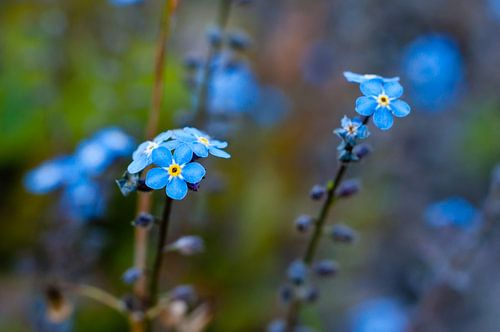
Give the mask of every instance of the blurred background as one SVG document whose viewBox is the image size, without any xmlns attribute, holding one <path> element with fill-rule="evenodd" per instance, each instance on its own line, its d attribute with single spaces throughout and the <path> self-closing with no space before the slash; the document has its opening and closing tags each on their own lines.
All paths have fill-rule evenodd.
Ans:
<svg viewBox="0 0 500 332">
<path fill-rule="evenodd" d="M 344 80 L 343 70 L 400 78 L 405 90 L 403 98 L 413 107 L 410 116 L 396 120 L 393 128 L 385 133 L 370 126 L 372 154 L 349 170 L 348 177 L 359 178 L 363 188 L 356 197 L 339 202 L 329 219 L 354 227 L 358 239 L 351 245 L 335 244 L 325 235 L 318 258 L 332 258 L 341 265 L 336 278 L 316 281 L 321 291 L 318 301 L 304 310 L 304 322 L 319 331 L 497 331 L 500 308 L 500 250 L 495 221 L 500 222 L 495 208 L 500 176 L 494 169 L 500 161 L 500 37 L 500 0 L 367 1 L 325 0 L 257 0 L 232 10 L 227 31 L 233 35 L 232 56 L 241 65 L 233 72 L 218 76 L 210 111 L 222 119 L 209 130 L 229 142 L 230 161 L 215 160 L 207 164 L 208 176 L 200 191 L 174 206 L 172 237 L 193 233 L 206 239 L 205 253 L 187 259 L 174 254 L 167 256 L 164 288 L 190 283 L 216 311 L 208 331 L 263 331 L 269 322 L 285 312 L 277 293 L 289 262 L 302 254 L 308 236 L 296 232 L 293 221 L 301 213 L 315 214 L 321 203 L 309 200 L 309 189 L 334 175 L 338 140 L 332 133 L 344 115 L 354 116 L 354 101 L 360 94 L 358 85 Z M 127 6 L 126 1 L 1 0 L 0 4 L 0 217 L 0 331 L 37 331 L 44 284 L 58 277 L 102 287 L 119 296 L 132 292 L 121 276 L 131 266 L 136 194 L 123 198 L 115 183 L 130 161 L 130 155 L 110 159 L 80 190 L 58 189 L 44 195 L 34 195 L 25 174 L 47 160 L 80 151 L 83 143 L 104 127 L 119 127 L 137 143 L 142 142 L 151 96 L 155 49 L 162 1 L 147 0 Z M 165 92 L 160 129 L 176 128 L 188 122 L 193 99 L 188 77 L 193 59 L 204 58 L 208 50 L 207 32 L 216 20 L 217 1 L 181 0 L 168 46 Z M 126 331 L 127 320 L 96 302 L 76 298 L 73 331 Z M 160 214 L 162 194 L 158 192 L 154 212 Z M 242 32 L 251 40 L 248 47 Z"/>
</svg>

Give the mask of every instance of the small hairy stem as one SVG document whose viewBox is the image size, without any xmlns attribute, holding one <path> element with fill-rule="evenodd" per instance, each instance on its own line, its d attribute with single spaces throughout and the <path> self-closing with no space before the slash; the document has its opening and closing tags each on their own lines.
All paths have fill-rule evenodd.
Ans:
<svg viewBox="0 0 500 332">
<path fill-rule="evenodd" d="M 97 287 L 92 286 L 88 285 L 78 284 L 80 285 L 68 285 L 66 286 L 68 290 L 82 296 L 92 299 L 105 305 L 115 310 L 120 313 L 124 314 L 128 314 L 127 310 L 122 301 L 111 294 Z"/>
<path fill-rule="evenodd" d="M 156 48 L 154 75 L 154 83 L 152 95 L 152 100 L 146 130 L 146 139 L 152 139 L 158 131 L 158 125 L 164 89 L 164 75 L 166 47 L 167 41 L 170 34 L 171 19 L 176 9 L 177 0 L 165 0 L 165 3 L 160 24 L 160 30 Z M 135 228 L 134 243 L 134 266 L 139 270 L 144 271 L 146 267 L 147 257 L 148 238 L 147 230 L 139 227 Z M 148 193 L 138 192 L 137 210 L 137 214 L 150 212 L 151 208 L 151 195 Z M 135 296 L 143 301 L 148 297 L 145 278 L 140 276 L 134 285 L 134 292 Z"/>
<path fill-rule="evenodd" d="M 159 280 L 163 259 L 163 250 L 166 244 L 166 240 L 167 240 L 171 209 L 172 203 L 172 199 L 167 197 L 165 203 L 162 217 L 160 223 L 159 232 L 159 236 L 157 244 L 155 260 L 153 266 L 150 282 L 150 292 L 149 290 L 150 298 L 150 305 L 153 306 L 155 305 L 157 301 L 159 284 Z"/>
<path fill-rule="evenodd" d="M 313 260 L 319 244 L 323 230 L 328 214 L 336 199 L 335 192 L 342 180 L 348 168 L 348 163 L 342 163 L 338 169 L 334 179 L 328 183 L 327 196 L 315 221 L 315 225 L 313 234 L 308 243 L 303 259 L 304 263 L 310 266 Z M 286 332 L 292 332 L 294 328 L 297 324 L 302 302 L 300 299 L 295 299 L 289 304 L 286 316 Z"/>
<path fill-rule="evenodd" d="M 222 45 L 218 44 L 211 44 L 204 64 L 202 70 L 202 79 L 197 90 L 195 110 L 195 124 L 201 127 L 206 123 L 207 117 L 207 112 L 206 107 L 209 83 L 212 79 L 213 70 L 211 70 L 211 66 L 216 56 L 220 51 Z M 224 34 L 230 14 L 232 0 L 220 0 L 216 22 L 217 26 L 222 34 Z"/>
</svg>

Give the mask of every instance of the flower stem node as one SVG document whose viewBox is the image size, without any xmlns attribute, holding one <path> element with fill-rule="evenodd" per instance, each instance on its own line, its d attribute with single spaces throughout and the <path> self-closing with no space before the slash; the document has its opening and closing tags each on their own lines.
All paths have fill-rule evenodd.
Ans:
<svg viewBox="0 0 500 332">
<path fill-rule="evenodd" d="M 315 262 L 313 265 L 313 272 L 320 277 L 332 277 L 336 275 L 338 271 L 338 264 L 335 262 L 331 260 L 320 260 L 322 261 Z"/>
<path fill-rule="evenodd" d="M 295 224 L 296 228 L 299 232 L 304 233 L 308 232 L 309 230 L 312 226 L 314 222 L 314 218 L 308 215 L 304 215 L 301 215 L 296 219 Z"/>
<path fill-rule="evenodd" d="M 349 227 L 345 225 L 341 224 L 337 224 L 332 227 L 331 232 L 332 233 L 330 233 L 333 240 L 333 241 L 343 243 L 352 243 L 355 239 L 355 232 Z"/>
<path fill-rule="evenodd" d="M 318 184 L 313 186 L 310 192 L 310 198 L 317 201 L 321 200 L 324 196 L 326 192 L 326 188 L 322 185 L 318 185 Z"/>
<path fill-rule="evenodd" d="M 356 194 L 360 191 L 361 187 L 359 180 L 354 179 L 350 179 L 341 183 L 339 187 L 336 192 L 337 197 L 347 198 Z"/>
<path fill-rule="evenodd" d="M 294 260 L 289 266 L 287 272 L 288 279 L 294 284 L 298 286 L 304 284 L 308 276 L 309 272 L 309 270 L 306 264 L 301 260 Z"/>
</svg>

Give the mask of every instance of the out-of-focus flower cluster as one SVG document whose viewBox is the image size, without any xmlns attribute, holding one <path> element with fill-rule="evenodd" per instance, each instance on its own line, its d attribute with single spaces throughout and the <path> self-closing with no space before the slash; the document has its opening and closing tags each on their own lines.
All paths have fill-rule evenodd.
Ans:
<svg viewBox="0 0 500 332">
<path fill-rule="evenodd" d="M 47 161 L 27 173 L 24 180 L 25 187 L 29 191 L 36 194 L 45 194 L 62 188 L 61 205 L 61 210 L 67 218 L 84 221 L 101 217 L 104 212 L 105 204 L 105 197 L 103 188 L 98 179 L 112 164 L 117 159 L 126 156 L 134 149 L 134 139 L 117 127 L 109 127 L 97 132 L 88 139 L 83 140 L 72 155 L 63 155 Z"/>
</svg>

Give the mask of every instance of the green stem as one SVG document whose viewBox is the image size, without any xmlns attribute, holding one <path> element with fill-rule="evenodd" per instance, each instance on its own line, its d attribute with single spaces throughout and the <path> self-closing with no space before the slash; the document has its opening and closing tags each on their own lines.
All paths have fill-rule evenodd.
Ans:
<svg viewBox="0 0 500 332">
<path fill-rule="evenodd" d="M 159 238 L 157 244 L 156 255 L 152 271 L 150 282 L 149 294 L 150 298 L 150 306 L 154 306 L 157 300 L 159 284 L 159 280 L 163 259 L 163 250 L 166 244 L 168 233 L 168 229 L 169 225 L 171 208 L 172 204 L 172 199 L 167 197 L 165 203 L 162 217 L 160 223 L 159 234 Z"/>
<path fill-rule="evenodd" d="M 214 61 L 214 59 L 220 51 L 222 46 L 221 44 L 211 44 L 207 57 L 202 69 L 202 80 L 197 91 L 195 111 L 195 122 L 200 128 L 206 123 L 207 115 L 206 105 L 208 93 L 209 83 L 212 79 L 213 70 L 211 70 L 211 66 Z M 230 14 L 232 0 L 220 0 L 216 22 L 216 23 L 222 34 L 224 34 Z"/>
</svg>

